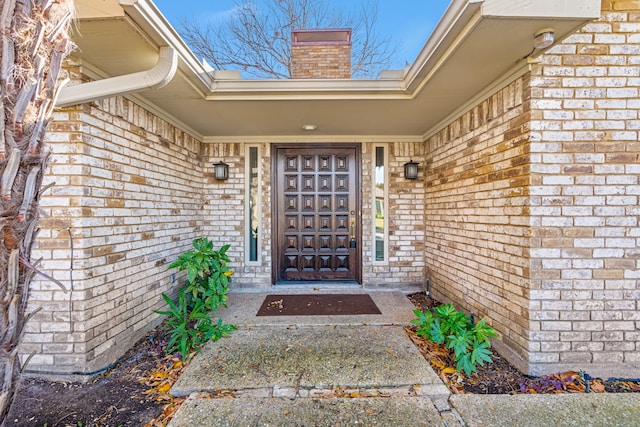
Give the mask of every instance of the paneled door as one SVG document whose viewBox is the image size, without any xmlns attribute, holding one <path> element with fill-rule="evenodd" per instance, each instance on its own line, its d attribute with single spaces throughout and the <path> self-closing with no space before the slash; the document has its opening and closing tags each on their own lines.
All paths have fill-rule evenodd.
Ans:
<svg viewBox="0 0 640 427">
<path fill-rule="evenodd" d="M 276 282 L 297 281 L 360 281 L 360 275 L 360 157 L 360 145 L 302 145 L 284 145 L 274 147 L 274 203 L 273 207 L 274 229 L 274 278 Z"/>
</svg>

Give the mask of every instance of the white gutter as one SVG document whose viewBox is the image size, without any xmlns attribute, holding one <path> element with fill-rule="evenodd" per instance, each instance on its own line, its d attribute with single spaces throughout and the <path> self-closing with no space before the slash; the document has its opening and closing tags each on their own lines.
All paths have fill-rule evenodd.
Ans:
<svg viewBox="0 0 640 427">
<path fill-rule="evenodd" d="M 148 70 L 110 78 L 76 85 L 64 87 L 56 103 L 56 107 L 64 107 L 121 95 L 124 95 L 146 89 L 155 89 L 160 88 L 169 83 L 176 73 L 178 65 L 178 55 L 175 49 L 168 47 L 161 47 L 159 53 L 159 58 L 156 64 L 152 68 Z"/>
</svg>

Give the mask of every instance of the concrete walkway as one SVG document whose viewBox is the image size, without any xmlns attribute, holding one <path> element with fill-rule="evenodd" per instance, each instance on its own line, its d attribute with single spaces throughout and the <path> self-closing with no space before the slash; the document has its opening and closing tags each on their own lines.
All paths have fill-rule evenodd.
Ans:
<svg viewBox="0 0 640 427">
<path fill-rule="evenodd" d="M 229 308 L 221 312 L 225 321 L 240 327 L 231 337 L 206 345 L 170 391 L 177 396 L 189 396 L 168 426 L 502 426 L 578 425 L 583 426 L 638 426 L 640 422 L 640 398 L 639 394 L 525 395 L 451 395 L 402 329 L 413 317 L 413 306 L 402 293 L 389 291 L 368 292 L 381 310 L 382 315 L 340 316 L 306 316 L 256 317 L 255 313 L 264 299 L 265 293 L 230 293 Z M 210 398 L 222 390 L 228 398 Z"/>
</svg>

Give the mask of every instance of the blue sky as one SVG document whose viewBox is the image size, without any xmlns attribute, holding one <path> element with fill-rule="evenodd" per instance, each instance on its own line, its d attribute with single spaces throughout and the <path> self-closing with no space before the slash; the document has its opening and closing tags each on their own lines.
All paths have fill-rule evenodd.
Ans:
<svg viewBox="0 0 640 427">
<path fill-rule="evenodd" d="M 450 0 L 378 0 L 378 33 L 384 36 L 391 36 L 393 41 L 399 41 L 401 45 L 390 68 L 398 69 L 403 68 L 406 62 L 412 63 L 450 2 Z M 219 21 L 230 14 L 235 0 L 154 0 L 154 2 L 174 27 L 179 28 L 179 23 L 182 19 Z M 336 7 L 346 7 L 351 10 L 361 4 L 367 5 L 368 0 L 334 0 L 330 3 Z M 257 3 L 267 0 L 252 0 Z"/>
</svg>

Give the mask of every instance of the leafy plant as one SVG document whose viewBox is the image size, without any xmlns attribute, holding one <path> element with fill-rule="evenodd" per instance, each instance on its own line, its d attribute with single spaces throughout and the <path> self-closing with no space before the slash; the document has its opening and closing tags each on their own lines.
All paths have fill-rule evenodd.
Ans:
<svg viewBox="0 0 640 427">
<path fill-rule="evenodd" d="M 187 271 L 187 283 L 186 290 L 196 300 L 203 300 L 206 308 L 212 311 L 217 311 L 220 306 L 226 307 L 228 286 L 233 273 L 226 264 L 232 260 L 225 254 L 231 245 L 224 245 L 217 251 L 213 249 L 213 243 L 206 237 L 194 239 L 192 249 L 181 254 L 174 262 L 170 264 L 168 268 L 176 268 L 180 271 Z"/>
<path fill-rule="evenodd" d="M 166 349 L 167 353 L 180 352 L 183 360 L 187 358 L 193 350 L 199 351 L 202 345 L 210 340 L 216 341 L 223 337 L 229 336 L 232 331 L 237 329 L 234 325 L 223 324 L 221 317 L 217 322 L 213 322 L 210 315 L 221 307 L 226 307 L 230 278 L 233 273 L 226 265 L 230 260 L 226 253 L 230 245 L 225 245 L 219 250 L 214 250 L 212 242 L 206 238 L 198 238 L 193 241 L 194 248 L 181 254 L 169 267 L 187 271 L 187 280 L 185 286 L 179 290 L 177 301 L 173 300 L 163 292 L 162 296 L 170 310 L 157 312 L 168 317 L 167 324 L 170 328 L 169 339 Z"/>
<path fill-rule="evenodd" d="M 471 318 L 461 311 L 456 311 L 454 305 L 446 304 L 437 307 L 430 311 L 414 310 L 414 314 L 418 317 L 410 322 L 417 325 L 416 334 L 438 344 L 443 344 L 453 351 L 457 365 L 456 370 L 471 374 L 477 370 L 477 366 L 492 362 L 489 338 L 497 336 L 495 330 L 482 319 L 478 323 L 474 323 Z"/>
</svg>

